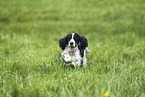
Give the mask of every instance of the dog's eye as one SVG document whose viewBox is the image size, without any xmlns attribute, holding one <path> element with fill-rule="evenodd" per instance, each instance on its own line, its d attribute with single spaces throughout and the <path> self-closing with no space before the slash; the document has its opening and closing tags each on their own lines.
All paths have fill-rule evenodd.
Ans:
<svg viewBox="0 0 145 97">
<path fill-rule="evenodd" d="M 74 35 L 74 40 L 76 38 Z"/>
<path fill-rule="evenodd" d="M 71 36 L 67 37 L 70 39 L 71 39 Z"/>
</svg>

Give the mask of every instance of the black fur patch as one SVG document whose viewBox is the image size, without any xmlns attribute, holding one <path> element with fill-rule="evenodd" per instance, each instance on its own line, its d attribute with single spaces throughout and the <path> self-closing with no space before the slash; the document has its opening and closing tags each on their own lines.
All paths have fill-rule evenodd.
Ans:
<svg viewBox="0 0 145 97">
<path fill-rule="evenodd" d="M 62 49 L 63 51 L 68 43 L 66 37 L 59 40 L 59 45 Z"/>
<path fill-rule="evenodd" d="M 88 43 L 86 38 L 83 36 L 82 36 L 80 40 L 81 44 L 81 49 L 86 49 L 84 48 L 88 47 Z"/>
</svg>

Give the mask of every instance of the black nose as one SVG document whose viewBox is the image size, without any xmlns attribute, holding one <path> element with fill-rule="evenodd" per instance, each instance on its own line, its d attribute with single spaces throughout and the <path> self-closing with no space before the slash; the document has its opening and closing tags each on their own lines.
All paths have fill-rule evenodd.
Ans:
<svg viewBox="0 0 145 97">
<path fill-rule="evenodd" d="M 73 42 L 70 42 L 70 45 L 73 45 Z"/>
</svg>

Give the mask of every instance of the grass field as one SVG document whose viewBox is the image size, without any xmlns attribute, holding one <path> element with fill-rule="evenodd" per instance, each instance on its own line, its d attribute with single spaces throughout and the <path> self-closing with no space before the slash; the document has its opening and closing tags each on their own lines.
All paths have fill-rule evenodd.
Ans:
<svg viewBox="0 0 145 97">
<path fill-rule="evenodd" d="M 145 97 L 145 4 L 144 0 L 1 0 L 0 3 L 0 97 L 48 97 L 52 96 L 63 97 L 102 97 L 106 96 L 115 97 Z M 88 48 L 90 49 L 91 53 L 87 55 L 87 66 L 84 68 L 77 67 L 76 69 L 65 67 L 59 58 L 59 54 L 61 51 L 58 44 L 58 40 L 71 32 L 76 32 L 84 36 L 88 39 L 89 44 Z"/>
</svg>

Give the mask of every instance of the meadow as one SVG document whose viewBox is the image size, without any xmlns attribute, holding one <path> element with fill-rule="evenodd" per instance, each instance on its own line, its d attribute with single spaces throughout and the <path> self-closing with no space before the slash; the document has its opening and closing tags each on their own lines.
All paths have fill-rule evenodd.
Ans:
<svg viewBox="0 0 145 97">
<path fill-rule="evenodd" d="M 71 97 L 103 97 L 107 96 L 112 97 L 145 97 L 145 5 L 144 0 L 1 0 L 0 3 L 0 97 Z M 88 40 L 88 49 L 92 52 L 87 55 L 87 65 L 85 68 L 77 67 L 76 69 L 65 66 L 63 62 L 60 61 L 59 57 L 61 50 L 57 41 L 71 32 L 76 32 L 82 36 L 85 36 Z"/>
</svg>

